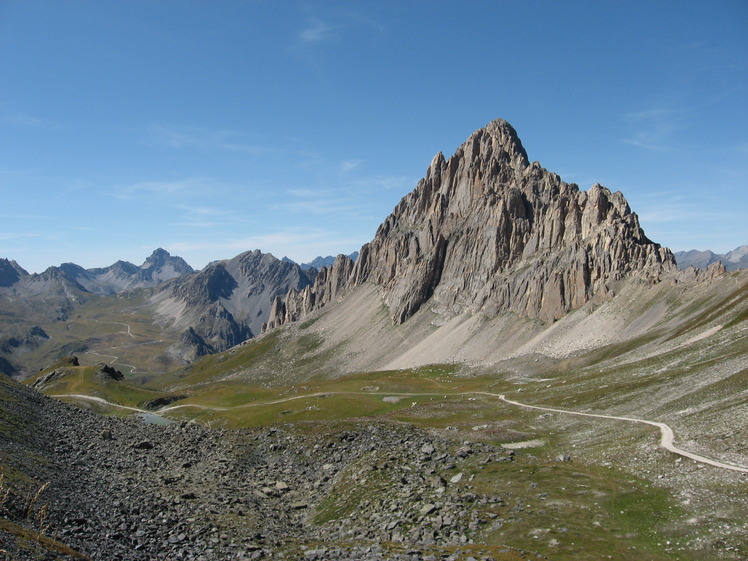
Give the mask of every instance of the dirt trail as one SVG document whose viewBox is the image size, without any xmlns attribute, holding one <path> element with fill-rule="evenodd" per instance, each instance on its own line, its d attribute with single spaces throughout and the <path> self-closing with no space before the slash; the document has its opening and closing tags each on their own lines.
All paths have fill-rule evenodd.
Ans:
<svg viewBox="0 0 748 561">
<path fill-rule="evenodd" d="M 673 453 L 703 463 L 717 467 L 744 473 L 748 473 L 748 468 L 731 464 L 720 462 L 679 448 L 674 445 L 674 433 L 671 427 L 664 423 L 634 418 L 600 414 L 585 413 L 567 410 L 524 404 L 516 401 L 507 399 L 504 394 L 495 394 L 487 392 L 473 392 L 474 394 L 496 397 L 507 403 L 521 407 L 545 411 L 555 412 L 565 414 L 597 418 L 617 420 L 645 424 L 659 428 L 661 433 L 660 446 Z"/>
<path fill-rule="evenodd" d="M 261 401 L 239 405 L 232 407 L 215 407 L 196 404 L 184 404 L 164 407 L 155 412 L 111 403 L 101 398 L 76 394 L 53 395 L 49 397 L 71 397 L 91 400 L 117 407 L 144 413 L 150 413 L 158 415 L 181 408 L 190 407 L 206 410 L 220 411 L 277 404 L 301 399 L 335 395 L 378 395 L 387 396 L 391 395 L 407 397 L 427 397 L 439 395 L 450 396 L 463 395 L 477 395 L 497 398 L 506 403 L 520 407 L 571 415 L 631 422 L 650 425 L 658 428 L 661 433 L 660 446 L 671 452 L 698 462 L 720 468 L 744 473 L 748 473 L 748 468 L 718 461 L 679 448 L 674 445 L 674 433 L 671 427 L 664 423 L 637 418 L 579 412 L 547 407 L 526 404 L 508 399 L 503 394 L 475 391 L 446 394 L 442 393 L 365 392 L 318 392 L 288 397 L 270 401 Z"/>
<path fill-rule="evenodd" d="M 141 413 L 158 414 L 150 411 L 129 406 L 126 406 L 110 402 L 102 398 L 81 394 L 54 394 L 47 397 L 60 398 L 74 398 L 92 401 L 114 407 L 133 411 Z"/>
<path fill-rule="evenodd" d="M 86 354 L 89 354 L 112 359 L 110 362 L 112 366 L 117 365 L 130 369 L 130 374 L 135 374 L 138 366 L 117 362 L 119 357 L 115 355 L 103 354 L 97 351 L 86 351 Z M 130 345 L 115 345 L 109 348 L 111 349 L 126 349 L 141 346 L 155 344 L 163 342 L 160 338 L 159 340 L 148 340 Z M 130 324 L 119 322 L 110 321 L 106 322 L 98 320 L 94 320 L 95 322 L 105 324 L 121 325 L 126 327 L 127 331 L 118 332 L 124 334 L 134 339 L 137 337 L 132 334 Z"/>
</svg>

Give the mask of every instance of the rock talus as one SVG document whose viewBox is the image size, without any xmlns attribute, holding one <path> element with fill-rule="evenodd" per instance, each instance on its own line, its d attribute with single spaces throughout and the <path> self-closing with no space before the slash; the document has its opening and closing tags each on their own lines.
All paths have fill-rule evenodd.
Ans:
<svg viewBox="0 0 748 561">
<path fill-rule="evenodd" d="M 448 160 L 439 152 L 413 191 L 403 198 L 388 218 L 381 224 L 374 239 L 363 247 L 354 265 L 337 260 L 332 273 L 323 268 L 313 288 L 290 292 L 274 304 L 269 328 L 298 319 L 367 281 L 378 285 L 394 323 L 403 323 L 429 301 L 434 312 L 450 315 L 470 310 L 492 317 L 505 311 L 550 322 L 594 299 L 606 296 L 614 282 L 630 275 L 647 282 L 655 282 L 676 266 L 671 252 L 646 237 L 623 195 L 596 184 L 585 192 L 534 162 L 530 163 L 514 128 L 501 118 L 476 131 Z M 328 277 L 335 277 L 333 288 L 320 289 L 330 284 Z M 345 281 L 340 277 L 351 269 Z"/>
</svg>

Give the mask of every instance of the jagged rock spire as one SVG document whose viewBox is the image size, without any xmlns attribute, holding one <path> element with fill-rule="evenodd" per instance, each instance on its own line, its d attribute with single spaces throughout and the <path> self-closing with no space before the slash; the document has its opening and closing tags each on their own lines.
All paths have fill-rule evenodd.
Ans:
<svg viewBox="0 0 748 561">
<path fill-rule="evenodd" d="M 378 284 L 395 324 L 405 321 L 430 300 L 433 311 L 449 314 L 469 309 L 491 316 L 507 311 L 551 322 L 592 299 L 606 295 L 612 283 L 630 274 L 648 280 L 657 279 L 663 270 L 675 268 L 672 253 L 647 239 L 623 196 L 597 184 L 585 192 L 529 160 L 515 130 L 505 121 L 499 118 L 473 133 L 449 160 L 437 153 L 424 177 L 381 224 L 374 239 L 363 247 L 347 281 L 348 290 L 367 281 Z M 297 295 L 288 295 L 286 309 L 301 310 L 300 304 L 291 302 Z M 314 306 L 325 305 L 318 298 Z"/>
</svg>

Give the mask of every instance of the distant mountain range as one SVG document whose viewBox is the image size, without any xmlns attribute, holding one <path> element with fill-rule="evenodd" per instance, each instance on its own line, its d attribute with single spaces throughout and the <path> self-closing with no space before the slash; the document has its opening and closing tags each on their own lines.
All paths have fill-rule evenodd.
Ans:
<svg viewBox="0 0 748 561">
<path fill-rule="evenodd" d="M 325 257 L 319 256 L 308 263 L 303 263 L 299 264 L 302 270 L 316 269 L 318 270 L 324 267 L 332 267 L 337 257 L 330 255 Z M 345 256 L 355 262 L 358 257 L 359 253 L 357 250 L 352 253 Z M 293 263 L 296 263 L 288 257 L 283 257 L 282 261 Z"/>
<path fill-rule="evenodd" d="M 30 274 L 15 262 L 7 259 L 0 259 L 0 287 L 8 287 L 20 282 L 33 292 L 44 293 L 44 287 L 53 284 L 60 284 L 69 289 L 101 295 L 111 295 L 129 289 L 152 287 L 171 279 L 195 271 L 181 257 L 173 256 L 163 249 L 158 248 L 139 266 L 121 260 L 108 267 L 86 269 L 74 263 L 64 263 L 58 267 L 52 266 L 38 274 Z"/>
<path fill-rule="evenodd" d="M 706 269 L 710 264 L 720 261 L 725 266 L 726 270 L 730 271 L 739 269 L 748 268 L 748 245 L 743 245 L 735 249 L 724 254 L 718 254 L 708 250 L 703 251 L 695 250 L 675 252 L 674 254 L 678 267 L 683 270 L 687 269 L 690 266 L 695 266 L 702 269 Z"/>
<path fill-rule="evenodd" d="M 231 259 L 212 262 L 200 271 L 196 271 L 181 258 L 159 247 L 139 266 L 120 260 L 108 267 L 86 269 L 73 263 L 52 266 L 38 274 L 30 274 L 14 261 L 0 258 L 0 350 L 0 372 L 10 375 L 24 375 L 34 371 L 46 360 L 60 353 L 80 353 L 101 345 L 100 337 L 78 330 L 89 321 L 113 324 L 111 313 L 123 299 L 134 302 L 129 311 L 158 326 L 166 349 L 163 361 L 190 362 L 201 356 L 221 351 L 258 335 L 269 317 L 273 302 L 291 290 L 301 290 L 313 282 L 319 271 L 335 261 L 335 257 L 318 257 L 310 263 L 299 265 L 286 258 L 282 260 L 256 250 L 243 253 Z M 81 320 L 81 307 L 95 300 L 102 313 L 91 310 Z M 52 336 L 59 323 L 67 324 L 64 338 Z M 356 259 L 356 251 L 349 258 Z"/>
</svg>

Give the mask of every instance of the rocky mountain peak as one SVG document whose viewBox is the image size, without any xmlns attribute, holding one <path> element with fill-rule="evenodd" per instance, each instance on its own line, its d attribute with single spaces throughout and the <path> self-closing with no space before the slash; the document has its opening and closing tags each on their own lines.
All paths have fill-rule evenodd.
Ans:
<svg viewBox="0 0 748 561">
<path fill-rule="evenodd" d="M 291 290 L 301 291 L 312 282 L 306 272 L 293 262 L 280 260 L 269 254 L 256 250 L 244 252 L 231 259 L 213 263 L 198 272 L 186 275 L 164 284 L 151 298 L 158 309 L 158 313 L 173 329 L 184 330 L 179 342 L 169 351 L 173 356 L 188 361 L 208 352 L 220 351 L 242 342 L 259 333 L 270 315 L 273 301 Z"/>
<path fill-rule="evenodd" d="M 0 287 L 7 287 L 16 283 L 21 277 L 28 276 L 28 272 L 18 265 L 16 261 L 3 258 L 0 258 Z"/>
<path fill-rule="evenodd" d="M 492 316 L 508 311 L 550 322 L 595 298 L 604 297 L 612 283 L 631 274 L 650 281 L 658 279 L 663 271 L 674 268 L 672 253 L 647 239 L 623 195 L 596 184 L 585 192 L 529 160 L 515 130 L 505 121 L 499 118 L 473 133 L 448 160 L 438 153 L 427 169 L 426 175 L 381 224 L 373 241 L 365 245 L 351 271 L 346 290 L 368 281 L 377 284 L 395 323 L 402 323 L 429 301 L 431 310 L 444 317 L 470 310 Z M 310 299 L 300 294 L 289 294 L 285 301 L 286 320 L 296 319 L 296 312 L 308 308 Z M 316 297 L 315 308 L 325 304 Z M 335 291 L 338 299 L 343 288 Z"/>
<path fill-rule="evenodd" d="M 145 283 L 149 282 L 157 283 L 161 282 L 194 272 L 193 268 L 183 259 L 177 256 L 173 256 L 167 251 L 159 247 L 150 255 L 140 267 L 138 276 L 141 283 Z"/>
<path fill-rule="evenodd" d="M 142 269 L 146 269 L 159 267 L 163 267 L 171 257 L 170 253 L 165 250 L 161 248 L 157 248 L 145 261 L 141 267 Z"/>
</svg>

